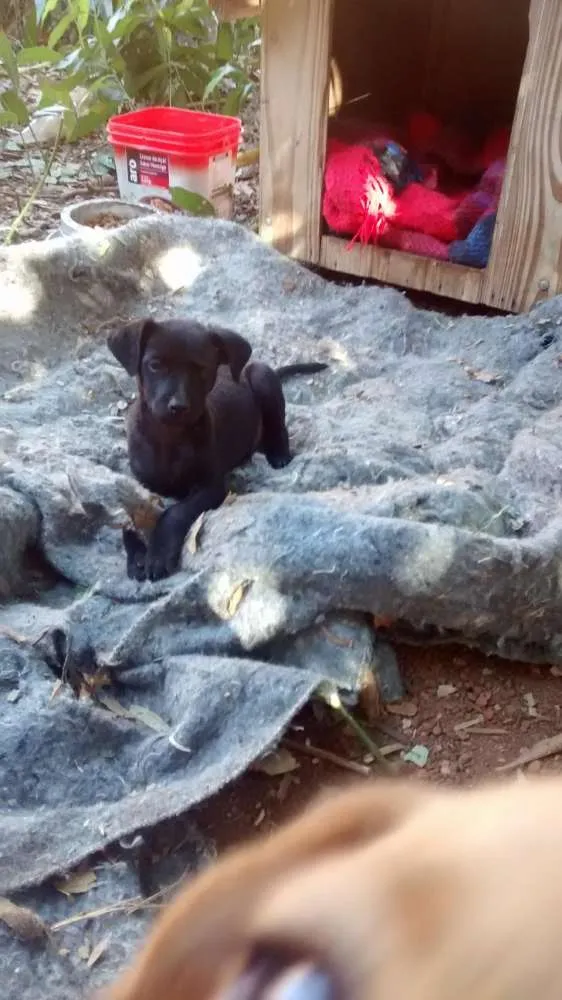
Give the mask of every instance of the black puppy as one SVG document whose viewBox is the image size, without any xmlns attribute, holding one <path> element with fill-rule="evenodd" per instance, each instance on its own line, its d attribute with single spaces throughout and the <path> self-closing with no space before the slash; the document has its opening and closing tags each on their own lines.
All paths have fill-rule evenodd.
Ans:
<svg viewBox="0 0 562 1000">
<path fill-rule="evenodd" d="M 162 322 L 146 319 L 131 324 L 108 336 L 109 349 L 130 375 L 137 375 L 138 397 L 128 413 L 128 445 L 131 470 L 139 482 L 152 492 L 179 501 L 163 511 L 146 544 L 132 529 L 123 530 L 129 578 L 157 580 L 169 575 L 178 567 L 186 534 L 201 512 L 219 507 L 226 497 L 226 475 L 261 450 L 273 468 L 281 468 L 291 461 L 281 378 L 290 374 L 319 372 L 328 366 L 321 363 L 288 365 L 276 371 L 261 362 L 249 361 L 252 348 L 244 338 L 232 331 L 206 327 L 193 321 L 173 320 Z"/>
</svg>

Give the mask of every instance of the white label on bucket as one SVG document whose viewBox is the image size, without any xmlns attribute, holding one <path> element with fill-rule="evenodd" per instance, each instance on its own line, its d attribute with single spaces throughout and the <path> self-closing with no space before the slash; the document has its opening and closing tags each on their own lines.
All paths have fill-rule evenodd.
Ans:
<svg viewBox="0 0 562 1000">
<path fill-rule="evenodd" d="M 228 152 L 212 157 L 209 164 L 210 176 L 210 194 L 211 198 L 220 193 L 233 184 L 232 155 Z"/>
<path fill-rule="evenodd" d="M 126 149 L 127 165 L 127 176 L 130 183 L 135 184 L 168 188 L 169 184 L 169 171 L 168 160 L 165 155 L 156 153 L 132 149 Z"/>
<path fill-rule="evenodd" d="M 198 167 L 185 166 L 175 158 L 168 159 L 165 155 L 155 152 L 122 147 L 115 155 L 118 182 L 120 195 L 124 200 L 139 203 L 153 199 L 170 199 L 169 188 L 178 187 L 200 195 L 212 201 L 219 217 L 230 218 L 232 214 L 233 200 L 233 189 L 236 167 L 235 158 L 230 152 L 209 158 L 208 162 Z"/>
</svg>

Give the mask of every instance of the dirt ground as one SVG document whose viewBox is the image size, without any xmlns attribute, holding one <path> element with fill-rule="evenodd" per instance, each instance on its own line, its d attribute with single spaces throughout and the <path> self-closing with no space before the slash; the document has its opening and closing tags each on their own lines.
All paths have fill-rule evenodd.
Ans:
<svg viewBox="0 0 562 1000">
<path fill-rule="evenodd" d="M 520 766 L 519 771 L 560 770 L 562 757 L 554 751 L 561 741 L 562 669 L 508 663 L 457 647 L 419 648 L 400 646 L 397 651 L 402 672 L 408 686 L 407 700 L 383 713 L 367 732 L 385 751 L 396 772 L 416 780 L 464 784 L 494 773 L 505 764 L 515 773 L 519 756 L 534 749 L 535 760 Z M 365 781 L 381 772 L 355 734 L 327 709 L 307 708 L 286 734 L 292 748 L 284 748 L 277 776 L 253 770 L 197 810 L 201 827 L 216 839 L 218 849 L 274 827 L 303 806 L 321 787 L 351 779 L 350 766 L 359 765 Z M 60 210 L 65 204 L 86 197 L 118 194 L 110 153 L 102 135 L 60 149 L 55 158 L 53 171 L 14 234 L 14 243 L 26 239 L 43 239 L 57 230 Z M 4 238 L 33 191 L 44 167 L 45 152 L 18 143 L 0 134 L 0 241 Z M 258 164 L 239 166 L 236 182 L 234 219 L 255 230 L 257 225 Z M 257 94 L 244 114 L 243 150 L 256 149 L 259 143 L 258 102 Z M 338 762 L 329 763 L 315 749 L 335 754 Z M 402 760 L 410 751 L 415 761 Z"/>
<path fill-rule="evenodd" d="M 498 773 L 497 769 L 508 764 L 508 774 L 561 770 L 562 754 L 553 752 L 559 743 L 561 752 L 562 669 L 511 663 L 459 647 L 442 646 L 427 648 L 401 646 L 396 648 L 400 665 L 408 690 L 407 699 L 388 710 L 366 731 L 381 747 L 398 748 L 387 756 L 397 773 L 411 780 L 428 780 L 448 784 L 470 784 L 478 779 Z M 345 764 L 367 762 L 374 778 L 381 772 L 347 726 L 326 712 L 320 721 L 309 707 L 295 721 L 288 734 L 295 769 L 275 777 L 252 771 L 216 796 L 197 812 L 201 827 L 215 838 L 219 849 L 274 828 L 305 805 L 319 789 L 354 779 Z M 415 746 L 425 748 L 429 752 L 425 766 L 402 760 L 402 754 Z M 342 760 L 333 765 L 313 755 L 316 747 L 336 754 Z M 548 754 L 518 768 L 516 761 L 528 752 Z M 305 754 L 293 748 L 296 743 L 306 746 Z"/>
</svg>

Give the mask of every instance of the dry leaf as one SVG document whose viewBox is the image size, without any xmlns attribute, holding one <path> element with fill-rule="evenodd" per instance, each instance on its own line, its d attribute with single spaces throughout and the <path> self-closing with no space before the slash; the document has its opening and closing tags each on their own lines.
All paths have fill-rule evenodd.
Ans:
<svg viewBox="0 0 562 1000">
<path fill-rule="evenodd" d="M 139 721 L 154 731 L 161 734 L 169 735 L 170 731 L 170 727 L 161 717 L 151 710 L 141 705 L 131 705 L 129 709 L 129 716 L 132 720 Z"/>
<path fill-rule="evenodd" d="M 131 520 L 135 529 L 141 533 L 145 532 L 148 533 L 152 531 L 161 513 L 161 505 L 152 504 L 149 502 L 145 502 L 131 512 Z"/>
<path fill-rule="evenodd" d="M 233 618 L 240 604 L 253 581 L 245 579 L 241 581 L 231 593 L 226 602 L 226 612 L 228 618 Z"/>
<path fill-rule="evenodd" d="M 119 717 L 133 721 L 140 722 L 152 730 L 162 734 L 168 735 L 170 731 L 168 724 L 158 715 L 144 706 L 133 704 L 127 708 L 120 703 L 113 695 L 101 694 L 97 696 L 97 701 L 113 714 Z"/>
<path fill-rule="evenodd" d="M 63 681 L 59 678 L 55 683 L 51 692 L 49 700 L 53 700 L 57 697 L 64 686 Z"/>
<path fill-rule="evenodd" d="M 47 936 L 48 928 L 37 914 L 25 907 L 18 906 L 5 897 L 0 897 L 0 920 L 21 939 L 29 941 L 38 940 Z"/>
<path fill-rule="evenodd" d="M 119 702 L 113 695 L 103 693 L 105 694 L 98 694 L 97 699 L 98 703 L 102 705 L 113 714 L 122 718 L 129 718 L 129 713 L 127 709 L 119 703 Z"/>
<path fill-rule="evenodd" d="M 291 772 L 299 768 L 300 764 L 288 749 L 281 747 L 257 761 L 252 765 L 251 770 L 273 777 L 283 775 Z"/>
<path fill-rule="evenodd" d="M 87 961 L 88 968 L 92 968 L 100 959 L 107 949 L 110 941 L 111 935 L 107 935 L 98 942 L 98 943 L 92 950 Z"/>
<path fill-rule="evenodd" d="M 198 541 L 206 516 L 207 512 L 203 511 L 193 523 L 189 532 L 186 543 L 189 553 L 195 555 L 198 548 Z"/>
<path fill-rule="evenodd" d="M 254 147 L 244 150 L 242 150 L 238 153 L 236 163 L 237 167 L 248 166 L 258 162 L 260 154 L 259 147 Z"/>
<path fill-rule="evenodd" d="M 62 878 L 54 881 L 54 887 L 60 892 L 70 898 L 75 895 L 84 894 L 88 892 L 95 884 L 97 880 L 96 872 L 91 871 L 76 872 Z"/>
<path fill-rule="evenodd" d="M 367 667 L 362 672 L 359 681 L 358 705 L 368 724 L 373 725 L 378 721 L 384 710 L 384 705 L 380 688 L 376 677 L 371 668 Z"/>
<path fill-rule="evenodd" d="M 402 702 L 390 703 L 385 706 L 387 712 L 394 715 L 411 718 L 417 714 L 418 708 L 417 703 L 410 701 L 400 701 Z"/>
</svg>

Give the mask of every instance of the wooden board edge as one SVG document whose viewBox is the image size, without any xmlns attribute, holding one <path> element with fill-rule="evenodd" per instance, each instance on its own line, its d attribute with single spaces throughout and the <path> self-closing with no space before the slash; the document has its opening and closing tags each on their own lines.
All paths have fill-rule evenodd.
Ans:
<svg viewBox="0 0 562 1000">
<path fill-rule="evenodd" d="M 484 291 L 485 271 L 447 262 L 367 245 L 354 244 L 350 246 L 349 241 L 335 236 L 326 235 L 321 237 L 319 265 L 329 270 L 379 281 L 383 283 L 433 294 L 472 304 L 486 304 L 483 297 Z"/>
</svg>

